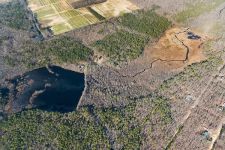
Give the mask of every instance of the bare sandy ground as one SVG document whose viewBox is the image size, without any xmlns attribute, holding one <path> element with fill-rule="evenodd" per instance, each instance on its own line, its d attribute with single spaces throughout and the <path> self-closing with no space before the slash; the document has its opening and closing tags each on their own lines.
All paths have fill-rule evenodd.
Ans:
<svg viewBox="0 0 225 150">
<path fill-rule="evenodd" d="M 144 57 L 148 57 L 158 59 L 170 61 L 174 61 L 178 60 L 183 61 L 187 61 L 189 65 L 190 64 L 201 61 L 205 58 L 202 52 L 202 46 L 207 39 L 207 37 L 202 34 L 198 33 L 195 32 L 188 29 L 173 28 L 169 30 L 168 30 L 165 34 L 157 43 L 153 48 L 149 47 L 145 49 Z M 188 39 L 188 33 L 194 33 L 194 34 L 199 36 L 201 38 L 197 39 Z M 188 46 L 189 50 L 187 52 L 187 48 Z"/>
<path fill-rule="evenodd" d="M 144 85 L 150 89 L 153 89 L 152 85 L 160 85 L 160 80 L 165 79 L 165 75 L 166 76 L 170 77 L 170 75 L 179 70 L 181 70 L 188 65 L 194 63 L 203 61 L 206 58 L 203 53 L 203 48 L 204 42 L 206 42 L 209 38 L 203 34 L 198 33 L 190 29 L 180 28 L 175 27 L 168 30 L 162 38 L 157 42 L 153 45 L 151 44 L 147 45 L 144 51 L 143 56 L 131 62 L 127 65 L 121 66 L 120 70 L 122 75 L 128 77 L 135 78 L 136 81 L 142 85 Z M 194 34 L 200 37 L 199 39 L 188 39 L 188 34 L 189 32 Z M 156 81 L 156 84 L 151 83 Z"/>
</svg>

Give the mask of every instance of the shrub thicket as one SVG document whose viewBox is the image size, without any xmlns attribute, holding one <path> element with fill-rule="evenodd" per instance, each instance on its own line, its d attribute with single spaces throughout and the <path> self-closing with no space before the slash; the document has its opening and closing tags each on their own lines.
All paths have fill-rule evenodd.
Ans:
<svg viewBox="0 0 225 150">
<path fill-rule="evenodd" d="M 18 1 L 17 0 L 15 1 L 9 2 L 0 4 L 0 23 L 16 29 L 22 29 L 27 30 L 28 26 L 29 28 L 30 23 L 29 19 L 27 17 L 27 13 L 24 6 Z"/>
<path fill-rule="evenodd" d="M 162 16 L 157 15 L 153 10 L 148 10 L 150 11 L 139 11 L 135 13 L 132 13 L 126 14 L 119 19 L 122 25 L 127 27 L 138 32 L 146 34 L 151 37 L 156 38 L 160 37 L 171 25 L 171 22 L 166 18 Z"/>
<path fill-rule="evenodd" d="M 149 40 L 145 37 L 124 31 L 119 31 L 111 35 L 106 36 L 103 40 L 98 40 L 100 41 L 95 42 L 94 46 L 97 47 L 98 50 L 104 53 L 108 57 L 115 63 L 125 61 L 134 59 L 141 55 L 144 49 L 145 45 L 148 41 Z"/>
</svg>

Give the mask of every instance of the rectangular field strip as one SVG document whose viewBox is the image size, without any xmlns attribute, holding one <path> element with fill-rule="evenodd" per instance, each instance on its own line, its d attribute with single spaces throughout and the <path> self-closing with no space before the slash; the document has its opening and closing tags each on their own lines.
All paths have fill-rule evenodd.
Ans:
<svg viewBox="0 0 225 150">
<path fill-rule="evenodd" d="M 65 2 L 56 2 L 58 3 L 54 3 L 53 5 L 57 12 L 61 12 L 66 11 L 70 9 L 73 9 L 70 5 Z"/>
<path fill-rule="evenodd" d="M 63 33 L 86 26 L 100 22 L 102 19 L 106 18 L 106 19 L 120 15 L 122 13 L 130 12 L 133 10 L 139 9 L 137 7 L 127 0 L 108 0 L 107 2 L 99 4 L 93 5 L 87 8 L 83 8 L 75 9 L 70 4 L 78 0 L 28 0 L 28 6 L 33 12 L 37 18 L 39 22 L 41 28 L 45 28 L 47 27 L 51 29 L 54 35 L 57 35 Z M 126 8 L 125 4 L 132 8 L 130 9 Z"/>
<path fill-rule="evenodd" d="M 40 9 L 34 12 L 37 16 L 38 19 L 50 16 L 57 14 L 57 12 L 50 6 L 47 6 L 43 7 Z"/>
<path fill-rule="evenodd" d="M 78 15 L 68 20 L 68 22 L 72 27 L 76 29 L 77 28 L 78 28 L 89 25 L 90 24 L 88 20 L 83 16 L 82 15 Z"/>
<path fill-rule="evenodd" d="M 72 10 L 68 10 L 61 13 L 60 12 L 60 16 L 64 18 L 65 20 L 69 20 L 69 19 L 74 17 L 78 15 L 79 15 L 81 14 L 77 11 L 73 9 Z"/>
<path fill-rule="evenodd" d="M 53 28 L 51 28 L 52 30 L 55 34 L 56 35 L 66 32 L 70 31 L 71 30 L 70 26 L 66 25 L 68 24 L 62 23 L 61 24 L 57 24 L 51 27 Z"/>
</svg>

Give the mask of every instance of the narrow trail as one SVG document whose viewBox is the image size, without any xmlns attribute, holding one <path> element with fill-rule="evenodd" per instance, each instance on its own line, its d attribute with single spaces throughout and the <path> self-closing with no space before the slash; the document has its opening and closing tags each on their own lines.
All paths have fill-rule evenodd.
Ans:
<svg viewBox="0 0 225 150">
<path fill-rule="evenodd" d="M 191 107 L 188 111 L 186 115 L 184 117 L 179 126 L 182 127 L 180 126 L 184 126 L 184 125 L 190 116 L 193 110 L 198 104 L 202 96 L 207 90 L 211 84 L 214 78 L 214 76 L 208 81 L 207 85 L 202 91 L 199 96 Z M 172 141 L 174 141 L 179 133 L 180 133 L 180 129 L 177 129 L 174 135 L 171 140 Z M 171 144 L 171 142 L 169 142 L 165 149 L 167 150 L 167 148 L 168 150 Z"/>
<path fill-rule="evenodd" d="M 213 75 L 212 76 L 205 87 L 201 92 L 197 99 L 196 100 L 187 113 L 184 117 L 179 126 L 184 126 L 187 121 L 192 113 L 194 109 L 199 103 L 202 97 L 206 91 L 210 88 L 211 84 L 214 80 L 217 75 L 221 72 L 221 70 L 225 68 L 225 64 L 224 64 L 218 69 L 217 73 L 216 73 Z M 211 150 L 215 142 L 219 135 L 217 134 L 220 132 L 216 132 L 216 133 L 213 139 L 212 144 L 211 144 L 209 149 Z M 180 129 L 177 129 L 177 130 L 174 135 L 172 139 L 170 140 L 173 141 L 174 141 L 179 133 L 180 133 Z M 168 145 L 167 145 L 165 149 L 169 149 L 169 148 L 171 144 L 171 143 L 170 141 Z M 220 123 L 220 127 L 222 125 L 225 120 L 222 120 L 222 123 Z M 220 131 L 221 127 L 220 128 L 219 126 L 218 131 Z"/>
<path fill-rule="evenodd" d="M 128 32 L 132 34 L 134 34 L 144 37 L 149 37 L 147 34 L 141 33 L 137 31 L 133 30 L 130 29 L 130 28 L 123 26 L 117 26 L 118 30 L 122 30 Z"/>
<path fill-rule="evenodd" d="M 184 62 L 184 60 L 169 60 L 157 59 L 153 61 L 150 63 L 150 66 L 138 72 L 133 75 L 120 75 L 125 78 L 126 77 L 132 77 L 133 78 L 149 70 L 153 68 L 153 65 L 157 62 L 180 62 L 180 61 Z"/>
<path fill-rule="evenodd" d="M 210 145 L 208 150 L 213 150 L 216 142 L 220 135 L 224 124 L 225 124 L 225 118 L 223 118 L 220 122 L 218 126 L 218 127 L 211 136 L 212 137 L 212 141 Z"/>
<path fill-rule="evenodd" d="M 223 118 L 222 118 L 218 125 L 217 129 L 214 131 L 213 132 L 211 135 L 212 139 L 212 141 L 209 147 L 209 150 L 213 150 L 216 142 L 218 139 L 221 133 L 223 126 L 225 123 L 225 117 Z M 225 95 L 225 90 L 221 95 L 219 99 L 223 99 L 223 98 Z M 222 69 L 223 71 L 225 69 L 225 65 L 224 65 L 219 72 L 220 74 Z M 222 86 L 221 88 L 223 88 Z"/>
<path fill-rule="evenodd" d="M 189 57 L 190 48 L 180 39 L 179 39 L 178 35 L 186 32 L 190 29 L 188 28 L 183 31 L 177 33 L 176 32 L 174 36 L 175 38 L 184 48 L 186 50 L 185 57 L 184 59 L 173 60 L 169 60 L 158 58 L 157 58 L 151 62 L 149 67 L 147 67 L 144 69 L 132 75 L 120 75 L 125 78 L 127 77 L 131 77 L 133 78 L 139 75 L 140 75 L 145 72 L 153 68 L 153 65 L 157 62 L 181 62 L 185 64 L 188 61 Z"/>
</svg>

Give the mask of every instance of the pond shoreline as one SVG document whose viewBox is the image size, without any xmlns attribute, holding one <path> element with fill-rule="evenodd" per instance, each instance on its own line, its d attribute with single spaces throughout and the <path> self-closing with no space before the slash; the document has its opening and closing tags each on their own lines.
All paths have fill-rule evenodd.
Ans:
<svg viewBox="0 0 225 150">
<path fill-rule="evenodd" d="M 17 76 L 12 79 L 8 80 L 6 86 L 9 90 L 9 94 L 7 104 L 4 109 L 5 113 L 10 113 L 19 112 L 25 109 L 30 109 L 34 108 L 43 109 L 48 111 L 52 111 L 67 112 L 74 111 L 78 104 L 84 92 L 85 88 L 85 73 L 76 72 L 66 69 L 62 67 L 52 65 L 54 66 L 48 66 L 40 68 L 27 72 L 22 75 Z"/>
</svg>

